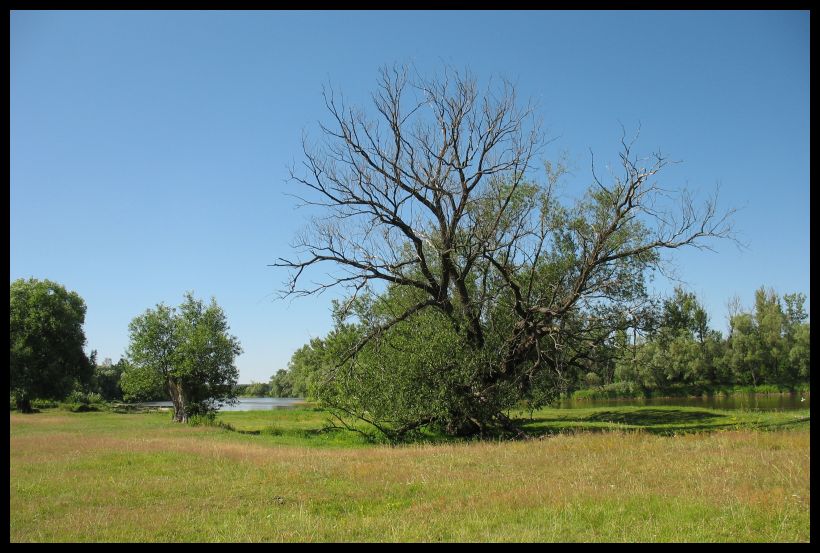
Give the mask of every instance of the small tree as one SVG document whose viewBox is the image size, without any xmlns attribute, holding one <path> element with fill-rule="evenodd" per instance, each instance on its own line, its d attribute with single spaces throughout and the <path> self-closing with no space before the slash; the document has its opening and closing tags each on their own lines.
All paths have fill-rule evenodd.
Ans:
<svg viewBox="0 0 820 553">
<path fill-rule="evenodd" d="M 64 399 L 77 382 L 85 386 L 91 379 L 92 366 L 83 350 L 86 341 L 83 329 L 86 307 L 82 298 L 75 292 L 69 292 L 61 285 L 49 280 L 19 279 L 10 284 L 10 392 L 20 412 L 32 412 L 31 403 L 32 398 Z"/>
<path fill-rule="evenodd" d="M 213 298 L 208 306 L 188 293 L 178 310 L 159 304 L 155 310 L 149 309 L 130 323 L 130 343 L 128 353 L 131 366 L 123 377 L 123 389 L 130 398 L 148 392 L 162 382 L 174 406 L 174 421 L 186 423 L 190 416 L 212 414 L 220 402 L 229 402 L 235 398 L 238 375 L 233 359 L 242 352 L 238 339 L 229 334 L 225 314 Z"/>
</svg>

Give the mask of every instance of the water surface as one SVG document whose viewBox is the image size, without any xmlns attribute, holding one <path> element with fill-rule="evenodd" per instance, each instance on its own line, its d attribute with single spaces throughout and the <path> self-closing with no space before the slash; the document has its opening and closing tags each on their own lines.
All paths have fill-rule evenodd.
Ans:
<svg viewBox="0 0 820 553">
<path fill-rule="evenodd" d="M 623 399 L 562 400 L 554 406 L 563 409 L 630 406 L 684 406 L 731 410 L 736 409 L 770 411 L 779 411 L 805 409 L 810 409 L 810 393 L 796 394 L 739 394 L 727 396 Z M 305 399 L 297 398 L 241 397 L 234 405 L 222 405 L 219 411 L 243 411 L 266 410 L 293 407 L 303 403 Z M 147 407 L 173 407 L 170 401 L 144 402 L 140 404 Z"/>
<path fill-rule="evenodd" d="M 606 399 L 562 400 L 556 407 L 566 409 L 581 408 L 632 406 L 683 406 L 730 410 L 740 409 L 745 410 L 780 411 L 806 409 L 810 409 L 810 393 L 795 394 L 736 394 L 729 396 L 684 397 L 664 398 Z"/>
<path fill-rule="evenodd" d="M 295 398 L 248 397 L 237 398 L 237 403 L 230 405 L 222 405 L 218 411 L 243 411 L 266 410 L 291 407 L 304 403 L 305 399 Z M 172 407 L 173 405 L 171 401 L 142 402 L 140 405 L 147 407 Z"/>
</svg>

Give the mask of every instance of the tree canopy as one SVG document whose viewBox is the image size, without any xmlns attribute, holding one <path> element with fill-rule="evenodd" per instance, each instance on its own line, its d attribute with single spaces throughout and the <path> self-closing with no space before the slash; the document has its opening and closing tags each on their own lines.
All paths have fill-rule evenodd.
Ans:
<svg viewBox="0 0 820 553">
<path fill-rule="evenodd" d="M 618 173 L 613 169 L 605 181 L 593 163 L 589 188 L 572 203 L 559 190 L 566 168 L 547 161 L 541 180 L 534 171 L 544 143 L 533 106 L 519 103 L 514 86 L 506 81 L 482 91 L 473 75 L 448 69 L 439 78 L 424 78 L 401 66 L 382 69 L 371 112 L 345 105 L 344 99 L 329 89 L 323 93 L 331 122 L 321 127 L 324 140 L 315 146 L 303 141 L 303 171 L 292 170 L 292 178 L 304 191 L 303 202 L 322 211 L 295 241 L 296 257 L 279 259 L 275 265 L 292 269 L 285 295 L 311 295 L 337 285 L 348 289 L 348 299 L 336 308 L 337 327 L 328 344 L 334 359 L 320 379 L 320 398 L 340 416 L 366 420 L 393 438 L 430 424 L 455 434 L 475 434 L 498 428 L 521 435 L 504 412 L 525 396 L 536 405 L 552 400 L 565 384 L 564 365 L 588 354 L 597 337 L 646 300 L 645 274 L 661 266 L 662 252 L 684 247 L 709 248 L 708 238 L 731 237 L 730 212 L 718 212 L 715 197 L 697 206 L 686 190 L 676 194 L 656 181 L 670 161 L 661 152 L 638 158 L 632 140 L 622 139 Z M 321 265 L 326 269 L 323 282 L 309 275 Z"/>
<path fill-rule="evenodd" d="M 174 405 L 174 421 L 186 423 L 191 416 L 212 414 L 220 402 L 229 402 L 235 397 L 238 372 L 233 361 L 242 351 L 238 339 L 228 333 L 229 328 L 225 314 L 213 298 L 208 306 L 188 292 L 178 309 L 160 304 L 133 319 L 129 326 L 130 340 L 128 351 L 129 366 L 123 374 L 122 387 L 127 398 L 140 399 L 153 394 L 161 386 Z"/>
</svg>

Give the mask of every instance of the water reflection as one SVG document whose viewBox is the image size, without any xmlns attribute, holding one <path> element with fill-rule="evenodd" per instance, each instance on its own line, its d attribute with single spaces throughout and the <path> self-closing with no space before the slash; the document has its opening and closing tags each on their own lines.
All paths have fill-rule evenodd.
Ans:
<svg viewBox="0 0 820 553">
<path fill-rule="evenodd" d="M 251 397 L 249 398 L 238 398 L 236 403 L 232 405 L 222 405 L 218 411 L 244 411 L 267 410 L 297 406 L 305 401 L 299 398 L 281 398 L 259 397 Z M 171 401 L 142 402 L 140 405 L 146 407 L 172 407 L 173 405 Z"/>
<path fill-rule="evenodd" d="M 795 394 L 739 394 L 728 396 L 687 397 L 667 398 L 611 399 L 575 400 L 563 400 L 555 406 L 559 408 L 584 408 L 630 406 L 688 406 L 730 410 L 739 409 L 746 410 L 779 411 L 805 409 L 810 409 L 810 393 Z"/>
</svg>

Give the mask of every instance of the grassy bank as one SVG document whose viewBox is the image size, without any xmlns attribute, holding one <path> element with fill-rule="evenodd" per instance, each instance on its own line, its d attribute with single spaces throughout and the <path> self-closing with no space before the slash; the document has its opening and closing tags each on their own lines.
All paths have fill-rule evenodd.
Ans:
<svg viewBox="0 0 820 553">
<path fill-rule="evenodd" d="M 235 429 L 170 424 L 167 414 L 73 413 L 51 409 L 34 415 L 10 414 L 10 541 L 808 541 L 810 528 L 809 411 L 769 413 L 648 408 L 545 410 L 534 413 L 528 428 L 544 437 L 530 442 L 429 444 L 394 447 L 366 445 L 356 434 L 322 430 L 327 415 L 316 408 L 223 413 L 219 419 Z"/>
</svg>

